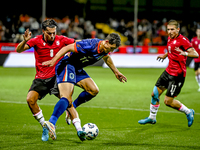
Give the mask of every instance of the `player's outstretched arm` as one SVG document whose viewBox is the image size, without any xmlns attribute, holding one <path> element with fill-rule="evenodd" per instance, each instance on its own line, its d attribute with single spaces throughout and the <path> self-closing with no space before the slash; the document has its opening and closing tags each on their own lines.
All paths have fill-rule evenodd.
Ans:
<svg viewBox="0 0 200 150">
<path fill-rule="evenodd" d="M 161 61 L 161 59 L 163 63 L 164 59 L 168 56 L 168 53 L 164 53 L 166 54 L 160 55 L 156 58 L 158 59 L 156 60 Z"/>
<path fill-rule="evenodd" d="M 104 62 L 108 65 L 111 70 L 112 70 L 116 77 L 119 81 L 125 83 L 123 82 L 127 82 L 127 78 L 121 73 L 119 71 L 115 66 L 110 56 L 108 55 L 103 57 Z"/>
<path fill-rule="evenodd" d="M 54 65 L 58 59 L 62 57 L 62 56 L 68 52 L 75 52 L 74 46 L 74 42 L 73 44 L 68 45 L 62 48 L 53 58 L 54 59 L 52 59 L 48 61 L 43 62 L 42 65 L 50 66 L 50 67 L 54 66 Z"/>
<path fill-rule="evenodd" d="M 30 33 L 28 28 L 23 35 L 24 40 L 18 44 L 18 45 L 16 49 L 17 52 L 20 53 L 30 48 L 26 43 L 27 41 L 31 39 L 31 31 Z"/>
<path fill-rule="evenodd" d="M 177 47 L 174 49 L 179 52 L 180 55 L 191 57 L 198 58 L 199 56 L 199 55 L 193 47 L 192 49 L 192 47 L 187 50 L 188 51 L 183 51 Z"/>
</svg>

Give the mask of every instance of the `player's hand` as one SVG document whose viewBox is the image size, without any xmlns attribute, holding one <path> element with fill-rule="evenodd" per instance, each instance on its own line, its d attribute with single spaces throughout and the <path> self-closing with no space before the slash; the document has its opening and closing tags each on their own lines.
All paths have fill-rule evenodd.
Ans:
<svg viewBox="0 0 200 150">
<path fill-rule="evenodd" d="M 56 63 L 51 60 L 47 61 L 46 61 L 42 63 L 43 66 L 47 66 L 51 67 L 55 65 L 54 64 Z"/>
<path fill-rule="evenodd" d="M 163 62 L 166 57 L 165 53 L 164 55 L 159 55 L 157 58 L 158 61 L 162 61 Z"/>
<path fill-rule="evenodd" d="M 178 53 L 179 51 L 179 55 L 187 56 L 188 53 L 180 49 L 178 48 L 180 47 L 175 47 L 175 49 Z"/>
<path fill-rule="evenodd" d="M 127 82 L 127 78 L 121 73 L 117 73 L 119 74 L 116 74 L 116 77 L 119 81 L 124 83 Z"/>
<path fill-rule="evenodd" d="M 28 28 L 23 35 L 23 37 L 26 42 L 31 39 L 31 36 L 32 34 L 29 30 Z"/>
</svg>

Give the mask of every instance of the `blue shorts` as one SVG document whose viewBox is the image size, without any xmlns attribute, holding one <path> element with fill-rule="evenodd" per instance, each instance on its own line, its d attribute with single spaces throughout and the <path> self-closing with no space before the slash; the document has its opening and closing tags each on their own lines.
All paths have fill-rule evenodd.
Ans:
<svg viewBox="0 0 200 150">
<path fill-rule="evenodd" d="M 55 71 L 56 71 L 57 82 L 58 84 L 61 83 L 67 82 L 75 84 L 82 80 L 86 78 L 90 78 L 90 76 L 86 73 L 84 69 L 76 69 L 73 65 L 67 64 L 61 72 L 60 70 L 58 74 L 57 67 Z"/>
</svg>

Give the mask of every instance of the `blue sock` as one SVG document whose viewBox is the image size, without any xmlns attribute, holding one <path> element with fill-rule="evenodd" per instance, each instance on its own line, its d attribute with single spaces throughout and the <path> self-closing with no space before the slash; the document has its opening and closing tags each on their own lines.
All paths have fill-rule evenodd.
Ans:
<svg viewBox="0 0 200 150">
<path fill-rule="evenodd" d="M 94 97 L 96 96 L 94 96 L 89 93 L 85 91 L 83 91 L 73 103 L 74 108 L 76 108 L 83 103 L 84 103 L 90 100 Z"/>
<path fill-rule="evenodd" d="M 69 106 L 69 102 L 67 98 L 63 97 L 57 102 L 57 103 L 54 108 L 53 114 L 52 115 L 49 120 L 49 122 L 50 122 L 55 125 L 58 119 L 63 113 L 67 108 Z"/>
</svg>

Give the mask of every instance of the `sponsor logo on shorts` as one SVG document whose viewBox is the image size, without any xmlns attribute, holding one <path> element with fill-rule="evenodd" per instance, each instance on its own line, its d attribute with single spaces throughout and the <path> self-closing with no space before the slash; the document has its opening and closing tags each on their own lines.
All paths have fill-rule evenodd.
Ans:
<svg viewBox="0 0 200 150">
<path fill-rule="evenodd" d="M 70 73 L 69 76 L 70 79 L 74 79 L 74 74 L 72 73 Z"/>
</svg>

